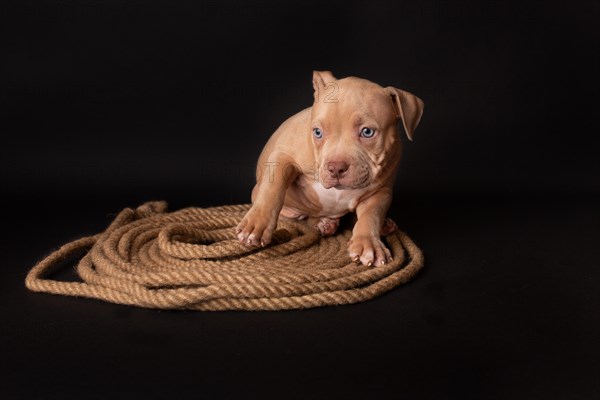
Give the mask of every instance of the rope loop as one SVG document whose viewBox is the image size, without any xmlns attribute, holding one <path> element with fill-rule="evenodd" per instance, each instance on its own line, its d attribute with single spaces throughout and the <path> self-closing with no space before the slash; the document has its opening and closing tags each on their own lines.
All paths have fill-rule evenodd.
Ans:
<svg viewBox="0 0 600 400">
<path fill-rule="evenodd" d="M 234 229 L 251 205 L 237 205 L 206 208 L 188 208 L 168 213 L 166 201 L 144 203 L 135 209 L 124 208 L 104 232 L 68 243 L 46 257 L 30 270 L 24 283 L 31 291 L 98 299 L 114 303 L 161 309 L 226 310 L 282 310 L 348 304 L 369 300 L 409 280 L 424 266 L 423 253 L 405 233 L 398 231 L 384 237 L 393 256 L 393 262 L 368 268 L 351 261 L 346 251 L 352 232 L 347 228 L 333 236 L 323 238 L 305 222 L 281 218 L 271 244 L 263 248 L 253 248 L 238 242 Z M 88 251 L 78 262 L 77 271 L 82 282 L 63 282 L 44 278 L 45 273 L 65 259 L 84 250 Z"/>
</svg>

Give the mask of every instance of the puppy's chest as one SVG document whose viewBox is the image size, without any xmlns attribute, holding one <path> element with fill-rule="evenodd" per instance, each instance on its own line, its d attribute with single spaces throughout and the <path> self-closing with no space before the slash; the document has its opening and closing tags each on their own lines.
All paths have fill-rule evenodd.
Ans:
<svg viewBox="0 0 600 400">
<path fill-rule="evenodd" d="M 326 189 L 319 183 L 312 183 L 311 188 L 314 192 L 321 207 L 321 216 L 334 217 L 339 217 L 349 212 L 354 212 L 360 200 L 369 190 L 369 188 L 359 189 L 345 189 L 339 190 L 334 188 Z"/>
</svg>

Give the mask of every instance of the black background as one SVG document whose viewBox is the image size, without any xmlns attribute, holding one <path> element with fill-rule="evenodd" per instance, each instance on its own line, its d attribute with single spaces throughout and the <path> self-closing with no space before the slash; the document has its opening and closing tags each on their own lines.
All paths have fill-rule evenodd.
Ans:
<svg viewBox="0 0 600 400">
<path fill-rule="evenodd" d="M 323 2 L 227 1 L 67 1 L 2 2 L 0 86 L 2 144 L 0 150 L 3 224 L 2 241 L 0 394 L 13 398 L 106 398 L 206 396 L 214 397 L 333 398 L 384 397 L 443 399 L 519 398 L 588 399 L 600 396 L 598 261 L 600 178 L 598 124 L 600 8 L 597 1 L 546 2 L 342 1 Z M 425 101 L 425 114 L 412 142 L 407 141 L 390 216 L 417 241 L 426 254 L 426 270 L 410 283 L 372 301 L 352 306 L 290 312 L 222 313 L 164 312 L 26 292 L 23 283 L 26 272 L 37 260 L 66 241 L 102 230 L 119 209 L 153 199 L 168 199 L 171 209 L 248 202 L 258 152 L 281 121 L 312 103 L 311 73 L 315 70 L 331 70 L 337 77 L 358 76 L 413 92 Z"/>
</svg>

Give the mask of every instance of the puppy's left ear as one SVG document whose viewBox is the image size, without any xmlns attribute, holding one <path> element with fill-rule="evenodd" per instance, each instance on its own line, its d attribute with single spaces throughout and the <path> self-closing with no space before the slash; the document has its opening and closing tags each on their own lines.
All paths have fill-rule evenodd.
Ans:
<svg viewBox="0 0 600 400">
<path fill-rule="evenodd" d="M 313 71 L 313 76 L 312 81 L 313 83 L 313 87 L 315 91 L 325 88 L 327 84 L 331 82 L 336 80 L 335 76 L 329 71 Z"/>
<path fill-rule="evenodd" d="M 328 84 L 336 80 L 336 79 L 330 71 L 313 71 L 313 76 L 312 80 L 314 92 L 314 98 L 315 102 L 319 102 L 319 96 L 321 92 L 326 89 Z"/>
<path fill-rule="evenodd" d="M 422 100 L 416 96 L 408 92 L 392 87 L 387 87 L 385 90 L 390 94 L 392 102 L 398 118 L 402 119 L 403 125 L 408 138 L 412 141 L 414 131 L 418 125 L 423 114 L 424 104 Z"/>
</svg>

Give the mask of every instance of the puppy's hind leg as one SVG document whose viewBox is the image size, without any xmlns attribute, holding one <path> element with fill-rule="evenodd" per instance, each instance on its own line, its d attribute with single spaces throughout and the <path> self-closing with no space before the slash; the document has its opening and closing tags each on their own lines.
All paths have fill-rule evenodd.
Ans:
<svg viewBox="0 0 600 400">
<path fill-rule="evenodd" d="M 338 228 L 339 224 L 339 218 L 320 217 L 322 218 L 315 218 L 314 221 L 310 221 L 315 229 L 319 231 L 323 237 L 330 236 L 334 235 Z"/>
<path fill-rule="evenodd" d="M 382 226 L 380 230 L 380 235 L 382 236 L 386 236 L 393 232 L 397 230 L 398 228 L 397 224 L 391 219 L 389 218 L 385 218 L 385 219 Z"/>
</svg>

